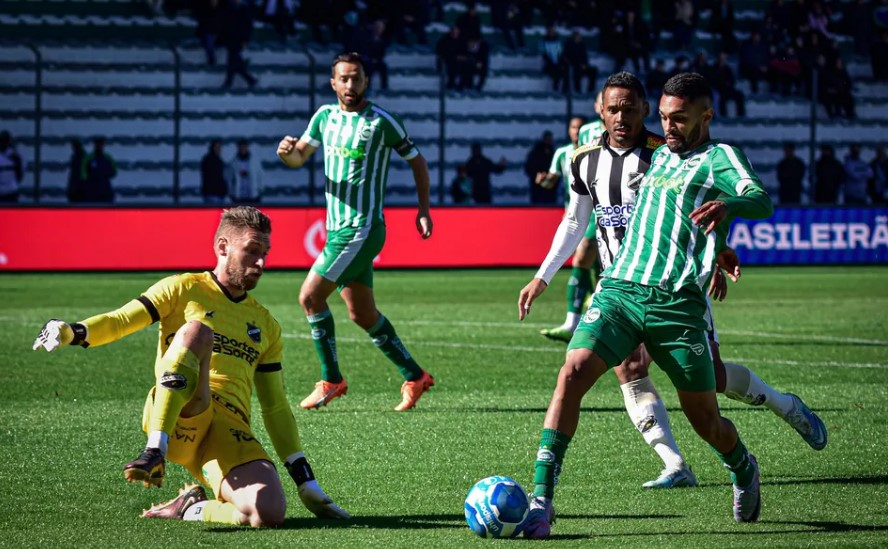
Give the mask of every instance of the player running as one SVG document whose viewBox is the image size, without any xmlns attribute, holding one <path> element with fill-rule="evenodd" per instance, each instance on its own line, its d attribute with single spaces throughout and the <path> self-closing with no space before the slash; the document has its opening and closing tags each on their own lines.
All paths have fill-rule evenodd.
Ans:
<svg viewBox="0 0 888 549">
<path fill-rule="evenodd" d="M 323 146 L 326 184 L 327 217 L 326 221 L 327 237 L 325 246 L 302 285 L 299 299 L 308 321 L 321 367 L 321 377 L 311 394 L 300 403 L 301 408 L 316 409 L 347 393 L 347 384 L 340 371 L 336 349 L 334 321 L 327 302 L 328 297 L 338 288 L 353 321 L 366 331 L 374 343 L 396 366 L 404 379 L 401 389 L 402 400 L 394 409 L 402 412 L 414 407 L 421 396 L 434 385 L 434 378 L 419 366 L 407 350 L 389 321 L 376 307 L 373 289 L 373 260 L 383 248 L 386 235 L 383 206 L 390 156 L 393 149 L 408 162 L 412 170 L 418 194 L 419 208 L 416 219 L 416 229 L 424 239 L 432 235 L 432 221 L 429 211 L 429 175 L 426 161 L 409 137 L 403 124 L 397 116 L 366 99 L 367 79 L 363 61 L 356 52 L 338 55 L 333 61 L 331 84 L 339 102 L 323 106 L 314 114 L 301 138 L 285 136 L 279 144 L 277 154 L 288 167 L 300 167 L 317 148 Z"/>
<path fill-rule="evenodd" d="M 53 318 L 44 325 L 32 348 L 50 352 L 67 345 L 94 347 L 111 343 L 159 321 L 159 338 L 155 370 L 156 383 L 149 392 L 143 413 L 143 426 L 149 441 L 140 456 L 123 467 L 126 480 L 162 486 L 166 459 L 184 466 L 201 485 L 187 485 L 175 499 L 145 511 L 142 517 L 178 519 L 255 526 L 277 526 L 284 522 L 286 503 L 282 483 L 269 455 L 255 437 L 251 427 L 251 394 L 255 386 L 265 426 L 277 454 L 296 484 L 301 501 L 312 513 L 323 518 L 346 519 L 350 517 L 321 490 L 304 455 L 296 423 L 286 397 L 282 372 L 282 343 L 280 325 L 248 292 L 258 285 L 270 246 L 271 221 L 256 208 L 241 206 L 224 211 L 213 242 L 218 263 L 212 272 L 182 274 L 162 279 L 137 298 L 118 309 L 71 324 Z M 204 487 L 212 489 L 216 499 L 208 500 Z"/>
</svg>

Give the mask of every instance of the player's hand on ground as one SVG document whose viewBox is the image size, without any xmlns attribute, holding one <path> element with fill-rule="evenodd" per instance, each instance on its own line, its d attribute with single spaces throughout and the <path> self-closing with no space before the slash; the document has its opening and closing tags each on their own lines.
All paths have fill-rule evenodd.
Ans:
<svg viewBox="0 0 888 549">
<path fill-rule="evenodd" d="M 277 155 L 282 159 L 293 151 L 299 139 L 288 135 L 283 138 L 280 142 L 277 149 Z"/>
<path fill-rule="evenodd" d="M 728 213 L 726 203 L 719 200 L 714 200 L 705 203 L 691 212 L 690 217 L 692 222 L 701 227 L 705 227 L 705 235 L 711 233 L 719 223 L 726 219 Z"/>
<path fill-rule="evenodd" d="M 298 494 L 304 506 L 319 518 L 342 520 L 350 519 L 351 515 L 346 511 L 334 503 L 330 497 L 320 488 L 316 481 L 311 480 L 304 483 L 298 486 Z"/>
<path fill-rule="evenodd" d="M 433 223 L 429 213 L 420 211 L 417 215 L 416 220 L 416 226 L 417 230 L 423 239 L 427 239 L 431 237 L 433 229 Z"/>
<path fill-rule="evenodd" d="M 51 319 L 43 325 L 39 334 L 33 343 L 32 350 L 36 350 L 42 347 L 48 352 L 51 352 L 62 346 L 70 344 L 74 338 L 74 334 L 70 325 L 63 321 L 58 319 Z"/>
<path fill-rule="evenodd" d="M 708 295 L 713 299 L 719 301 L 723 301 L 727 295 L 727 285 L 726 278 L 721 268 L 716 267 L 710 282 L 710 285 Z"/>
<path fill-rule="evenodd" d="M 732 282 L 737 282 L 741 275 L 740 262 L 739 258 L 736 253 L 732 248 L 728 247 L 719 252 L 716 258 L 716 262 L 717 266 L 724 270 L 727 277 L 731 279 Z"/>
<path fill-rule="evenodd" d="M 525 286 L 520 292 L 518 302 L 518 316 L 519 320 L 523 320 L 529 314 L 532 303 L 547 288 L 547 283 L 543 280 L 539 278 L 535 278 Z"/>
</svg>

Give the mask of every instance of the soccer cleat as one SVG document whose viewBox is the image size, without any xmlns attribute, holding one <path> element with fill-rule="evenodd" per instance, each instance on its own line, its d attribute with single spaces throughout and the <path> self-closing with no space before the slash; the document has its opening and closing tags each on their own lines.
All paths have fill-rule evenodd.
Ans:
<svg viewBox="0 0 888 549">
<path fill-rule="evenodd" d="M 405 411 L 414 407 L 424 392 L 428 391 L 434 384 L 434 379 L 429 373 L 423 370 L 422 375 L 418 380 L 412 381 L 405 381 L 402 385 L 401 389 L 402 399 L 401 403 L 395 407 L 395 411 Z"/>
<path fill-rule="evenodd" d="M 658 478 L 644 483 L 642 487 L 646 489 L 665 489 L 691 487 L 695 487 L 699 484 L 694 474 L 687 465 L 679 469 L 671 471 L 667 470 L 663 470 Z"/>
<path fill-rule="evenodd" d="M 530 504 L 530 510 L 522 528 L 524 537 L 530 539 L 543 539 L 549 537 L 551 529 L 551 525 L 555 523 L 555 510 L 551 500 L 546 498 L 536 497 L 531 497 Z"/>
<path fill-rule="evenodd" d="M 784 419 L 800 434 L 807 444 L 815 450 L 822 450 L 827 444 L 827 430 L 821 419 L 805 405 L 803 401 L 795 394 L 787 393 L 788 396 L 792 397 L 794 404 L 793 408 Z"/>
<path fill-rule="evenodd" d="M 557 327 L 549 329 L 544 329 L 540 330 L 540 334 L 544 336 L 549 339 L 566 342 L 570 341 L 573 335 L 572 331 L 562 326 Z"/>
<path fill-rule="evenodd" d="M 737 522 L 754 522 L 758 520 L 761 506 L 759 468 L 755 456 L 749 453 L 749 460 L 754 469 L 754 475 L 750 484 L 743 488 L 733 485 L 733 508 L 734 520 Z"/>
<path fill-rule="evenodd" d="M 208 499 L 205 492 L 204 488 L 198 484 L 188 484 L 179 490 L 177 497 L 167 502 L 154 505 L 149 509 L 143 511 L 141 518 L 154 518 L 182 520 L 186 510 L 194 504 Z"/>
<path fill-rule="evenodd" d="M 145 487 L 149 487 L 153 485 L 161 487 L 165 471 L 165 460 L 164 456 L 158 448 L 145 448 L 138 457 L 124 466 L 124 475 L 127 481 L 132 482 L 137 482 L 141 481 Z"/>
<path fill-rule="evenodd" d="M 304 409 L 316 409 L 326 405 L 333 399 L 346 394 L 348 389 L 346 381 L 343 379 L 338 383 L 322 380 L 316 383 L 313 391 L 300 403 L 300 407 Z"/>
</svg>

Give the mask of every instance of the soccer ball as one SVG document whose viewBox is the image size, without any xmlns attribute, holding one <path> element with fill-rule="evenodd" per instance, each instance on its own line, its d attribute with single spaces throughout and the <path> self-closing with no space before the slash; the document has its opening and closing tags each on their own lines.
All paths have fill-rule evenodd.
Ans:
<svg viewBox="0 0 888 549">
<path fill-rule="evenodd" d="M 473 532 L 482 537 L 504 538 L 517 536 L 521 531 L 529 511 L 529 504 L 527 495 L 523 488 L 513 479 L 503 476 L 491 476 L 477 482 L 470 490 L 465 501 L 464 508 L 467 524 Z"/>
</svg>

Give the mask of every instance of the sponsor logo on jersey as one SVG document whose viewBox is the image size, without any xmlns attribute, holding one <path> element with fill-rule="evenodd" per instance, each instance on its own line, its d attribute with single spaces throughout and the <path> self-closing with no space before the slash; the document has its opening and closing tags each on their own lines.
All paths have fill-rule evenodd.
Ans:
<svg viewBox="0 0 888 549">
<path fill-rule="evenodd" d="M 251 434 L 245 431 L 238 429 L 230 428 L 229 430 L 232 436 L 239 442 L 248 442 L 256 440 Z"/>
<path fill-rule="evenodd" d="M 681 169 L 686 170 L 690 170 L 695 169 L 701 164 L 703 160 L 700 155 L 696 155 L 689 158 L 685 160 L 683 164 Z"/>
<path fill-rule="evenodd" d="M 247 334 L 253 342 L 257 343 L 257 344 L 261 342 L 261 330 L 256 326 L 248 322 L 246 323 L 247 329 Z"/>
<path fill-rule="evenodd" d="M 251 365 L 258 359 L 259 351 L 253 347 L 247 342 L 238 340 L 214 331 L 214 336 L 213 353 L 240 358 L 246 361 Z"/>
<path fill-rule="evenodd" d="M 634 209 L 634 204 L 607 206 L 603 206 L 600 204 L 595 206 L 595 219 L 599 226 L 604 227 L 622 227 L 628 225 L 630 216 Z"/>
<path fill-rule="evenodd" d="M 633 191 L 637 191 L 644 176 L 644 172 L 629 172 L 627 179 L 626 186 Z"/>
<path fill-rule="evenodd" d="M 682 177 L 672 177 L 655 176 L 644 178 L 643 183 L 644 186 L 659 188 L 663 188 L 669 190 L 673 190 L 678 189 L 685 184 L 685 179 Z"/>
<path fill-rule="evenodd" d="M 690 346 L 691 351 L 697 356 L 701 356 L 705 350 L 705 346 L 703 344 L 699 343 L 695 343 Z"/>
<path fill-rule="evenodd" d="M 600 309 L 596 308 L 590 308 L 585 314 L 583 318 L 583 322 L 589 324 L 593 323 L 599 319 L 601 315 Z"/>
<path fill-rule="evenodd" d="M 160 378 L 160 383 L 164 388 L 175 391 L 183 389 L 187 386 L 187 379 L 184 375 L 169 371 L 165 371 Z"/>
<path fill-rule="evenodd" d="M 365 150 L 358 148 L 354 148 L 343 146 L 336 147 L 332 146 L 325 146 L 325 153 L 332 156 L 337 156 L 351 160 L 363 160 L 365 157 Z"/>
</svg>

